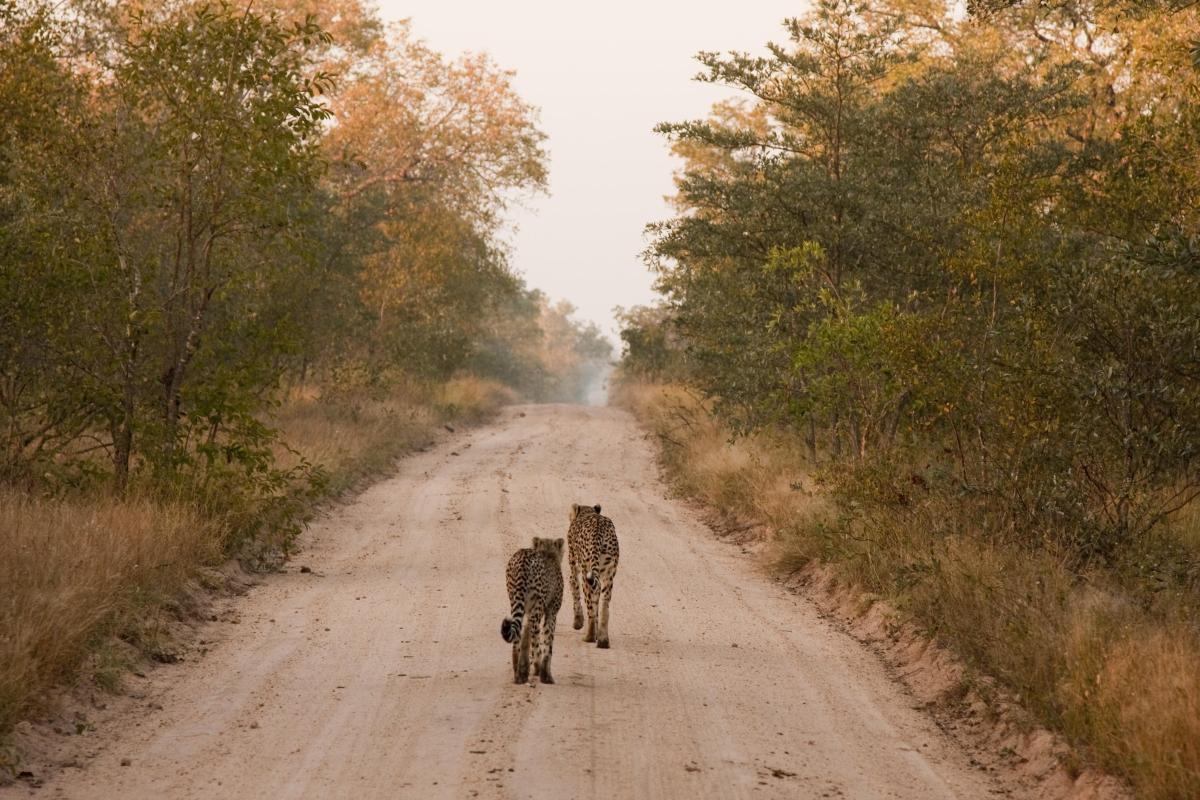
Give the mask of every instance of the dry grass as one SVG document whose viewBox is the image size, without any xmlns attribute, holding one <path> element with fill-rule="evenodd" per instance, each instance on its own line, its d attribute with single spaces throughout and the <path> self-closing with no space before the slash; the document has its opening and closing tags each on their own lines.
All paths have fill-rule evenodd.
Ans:
<svg viewBox="0 0 1200 800">
<path fill-rule="evenodd" d="M 1177 512 L 1172 522 L 1182 544 L 1191 552 L 1200 554 L 1200 501 L 1194 501 Z"/>
<path fill-rule="evenodd" d="M 1065 674 L 1059 685 L 1059 704 L 1065 713 L 1065 729 L 1092 746 L 1099 761 L 1125 772 L 1144 798 L 1194 798 L 1200 795 L 1200 647 L 1194 626 L 1179 622 L 1150 621 L 1128 611 L 1114 615 L 1082 612 L 1066 628 Z"/>
<path fill-rule="evenodd" d="M 514 390 L 495 381 L 469 376 L 460 376 L 449 381 L 438 388 L 435 394 L 435 407 L 444 418 L 461 420 L 470 423 L 477 423 L 492 415 L 501 406 L 516 402 L 518 398 Z"/>
<path fill-rule="evenodd" d="M 1127 778 L 1140 797 L 1169 800 L 1200 797 L 1200 633 L 1196 628 L 1194 588 L 1185 585 L 1172 593 L 1155 586 L 1137 587 L 1115 572 L 1094 571 L 1085 576 L 1074 575 L 1054 553 L 1000 545 L 978 534 L 978 521 L 969 508 L 932 496 L 897 513 L 864 516 L 851 527 L 840 523 L 812 484 L 800 442 L 765 435 L 731 441 L 694 395 L 673 386 L 623 386 L 617 398 L 661 438 L 663 464 L 679 490 L 737 518 L 764 522 L 774 531 L 774 549 L 781 567 L 790 570 L 816 559 L 834 566 L 839 575 L 864 590 L 887 598 L 977 669 L 1001 680 L 1042 722 L 1074 742 L 1083 762 Z M 1174 541 L 1200 555 L 1200 508 L 1192 508 L 1174 519 Z"/>
<path fill-rule="evenodd" d="M 277 463 L 283 467 L 291 467 L 302 458 L 321 467 L 328 474 L 328 492 L 336 495 L 366 476 L 383 471 L 397 456 L 426 440 L 437 416 L 430 406 L 400 391 L 384 396 L 362 393 L 324 395 L 313 386 L 292 394 L 275 415 L 273 422 L 279 431 L 281 442 L 276 452 Z"/>
<path fill-rule="evenodd" d="M 219 556 L 221 544 L 221 529 L 184 506 L 158 504 L 141 500 L 90 499 L 84 500 L 42 500 L 9 490 L 0 490 L 0 584 L 4 588 L 0 603 L 0 731 L 12 724 L 40 690 L 68 678 L 97 639 L 110 632 L 116 619 L 142 605 L 153 604 L 177 591 L 196 567 Z"/>
<path fill-rule="evenodd" d="M 336 495 L 368 476 L 376 475 L 387 469 L 397 457 L 428 440 L 431 430 L 437 425 L 453 421 L 477 423 L 490 416 L 503 405 L 517 399 L 511 389 L 497 383 L 468 376 L 457 378 L 435 388 L 412 385 L 393 387 L 385 392 L 362 390 L 323 393 L 319 388 L 310 386 L 293 391 L 276 413 L 273 422 L 280 432 L 281 444 L 277 449 L 277 461 L 282 468 L 292 466 L 302 458 L 321 467 L 328 477 L 327 493 Z"/>
<path fill-rule="evenodd" d="M 0 486 L 0 736 L 21 717 L 47 688 L 72 680 L 89 653 L 97 663 L 122 649 L 111 646 L 117 636 L 134 642 L 142 653 L 154 654 L 155 627 L 201 566 L 221 561 L 233 545 L 234 516 L 214 507 L 206 515 L 195 502 L 161 503 L 135 497 L 120 500 L 101 496 L 46 500 Z M 461 377 L 439 387 L 407 386 L 385 392 L 322 392 L 312 386 L 292 393 L 273 419 L 283 439 L 276 452 L 281 468 L 293 467 L 303 459 L 322 468 L 327 478 L 323 494 L 304 501 L 337 494 L 370 476 L 386 471 L 400 455 L 429 440 L 435 426 L 452 421 L 479 422 L 516 397 L 509 389 L 488 381 Z M 117 686 L 125 663 L 119 657 L 107 666 L 99 662 L 95 677 L 109 689 Z"/>
<path fill-rule="evenodd" d="M 663 460 L 677 489 L 728 515 L 729 520 L 761 523 L 779 531 L 789 531 L 800 517 L 807 522 L 821 518 L 830 512 L 822 497 L 815 493 L 810 468 L 792 442 L 764 434 L 735 438 L 714 422 L 703 402 L 694 394 L 677 385 L 623 384 L 618 387 L 612 401 L 629 409 L 659 437 Z"/>
</svg>

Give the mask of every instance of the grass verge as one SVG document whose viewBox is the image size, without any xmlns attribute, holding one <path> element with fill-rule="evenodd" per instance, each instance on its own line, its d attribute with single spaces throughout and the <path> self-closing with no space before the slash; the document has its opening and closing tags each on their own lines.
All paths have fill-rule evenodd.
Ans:
<svg viewBox="0 0 1200 800">
<path fill-rule="evenodd" d="M 0 603 L 0 721 L 10 723 L 24 710 L 29 699 L 52 684 L 71 678 L 72 671 L 101 637 L 119 632 L 133 636 L 133 626 L 118 632 L 113 625 L 130 607 L 160 604 L 186 582 L 195 565 L 212 561 L 220 551 L 220 526 L 202 518 L 191 508 L 139 499 L 114 500 L 110 498 L 42 501 L 5 489 L 0 496 L 0 581 L 5 590 Z"/>
<path fill-rule="evenodd" d="M 363 390 L 322 392 L 318 387 L 304 387 L 293 391 L 272 420 L 281 433 L 276 455 L 277 464 L 287 469 L 303 459 L 320 466 L 325 476 L 322 495 L 335 497 L 364 479 L 388 469 L 396 457 L 427 441 L 431 431 L 441 425 L 453 423 L 476 424 L 490 417 L 497 409 L 518 399 L 511 389 L 495 382 L 465 375 L 435 387 L 410 386 L 385 392 Z"/>
<path fill-rule="evenodd" d="M 210 504 L 129 496 L 122 498 L 89 495 L 45 498 L 11 489 L 0 489 L 0 628 L 0 737 L 33 708 L 48 688 L 81 679 L 98 681 L 103 688 L 116 689 L 129 659 L 115 655 L 133 650 L 138 657 L 168 652 L 162 618 L 179 612 L 185 595 L 205 569 L 220 563 L 244 543 L 234 514 L 224 514 Z M 303 493 L 304 513 L 311 514 L 314 506 L 390 469 L 396 458 L 427 442 L 441 424 L 481 422 L 515 397 L 512 391 L 496 383 L 465 376 L 436 387 L 408 387 L 381 392 L 324 392 L 312 387 L 292 392 L 271 420 L 280 433 L 277 461 L 285 469 L 304 461 L 319 466 L 323 476 L 318 491 Z M 258 546 L 285 546 L 288 534 L 267 529 L 259 532 Z M 0 781 L 17 767 L 0 750 Z"/>
<path fill-rule="evenodd" d="M 914 491 L 911 500 L 886 514 L 861 514 L 848 521 L 819 487 L 800 442 L 768 434 L 733 440 L 696 396 L 677 386 L 623 385 L 617 399 L 660 439 L 663 468 L 678 490 L 735 520 L 762 523 L 771 531 L 773 551 L 781 569 L 789 572 L 816 561 L 831 566 L 840 580 L 886 600 L 980 673 L 996 678 L 1042 724 L 1064 735 L 1079 757 L 1073 768 L 1092 766 L 1126 779 L 1140 798 L 1176 800 L 1200 797 L 1200 639 L 1196 574 L 1164 577 L 1162 563 L 1196 565 L 1198 514 L 1194 508 L 1179 517 L 1163 539 L 1128 552 L 1119 563 L 1078 574 L 1051 550 L 1033 550 L 987 539 L 967 507 Z"/>
</svg>

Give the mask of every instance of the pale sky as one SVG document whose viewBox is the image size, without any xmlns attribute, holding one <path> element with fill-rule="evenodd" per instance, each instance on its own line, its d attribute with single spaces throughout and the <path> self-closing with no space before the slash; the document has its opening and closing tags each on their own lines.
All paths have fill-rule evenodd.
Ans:
<svg viewBox="0 0 1200 800">
<path fill-rule="evenodd" d="M 502 67 L 516 71 L 515 87 L 524 99 L 539 107 L 550 154 L 550 193 L 514 212 L 513 263 L 531 285 L 579 307 L 579 316 L 596 322 L 615 339 L 614 307 L 652 302 L 652 279 L 639 255 L 645 246 L 644 225 L 671 216 L 663 197 L 671 193 L 674 162 L 663 138 L 652 131 L 654 124 L 704 116 L 713 102 L 733 93 L 690 80 L 701 69 L 693 57 L 698 50 L 762 50 L 766 42 L 783 40 L 782 19 L 804 13 L 804 1 L 754 0 L 739 3 L 672 0 L 621 0 L 585 5 L 555 0 L 379 0 L 385 19 L 411 18 L 414 32 L 448 57 L 467 51 L 485 51 Z"/>
</svg>

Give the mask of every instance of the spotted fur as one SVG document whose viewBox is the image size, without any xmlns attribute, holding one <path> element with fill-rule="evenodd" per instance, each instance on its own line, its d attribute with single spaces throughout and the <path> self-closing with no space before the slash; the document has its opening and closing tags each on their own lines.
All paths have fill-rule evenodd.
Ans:
<svg viewBox="0 0 1200 800">
<path fill-rule="evenodd" d="M 575 505 L 571 509 L 568 535 L 569 569 L 574 614 L 573 627 L 577 630 L 585 626 L 581 593 L 587 605 L 587 628 L 583 641 L 596 643 L 601 649 L 610 647 L 609 626 L 609 608 L 619 556 L 619 546 L 614 524 L 609 518 L 601 515 L 601 505 Z"/>
<path fill-rule="evenodd" d="M 533 537 L 532 547 L 517 550 L 509 560 L 506 572 L 506 580 L 511 612 L 501 623 L 501 636 L 513 646 L 512 657 L 515 683 L 525 683 L 531 679 L 530 670 L 545 684 L 555 683 L 550 670 L 556 618 L 562 602 L 563 584 L 561 569 L 564 540 Z"/>
</svg>

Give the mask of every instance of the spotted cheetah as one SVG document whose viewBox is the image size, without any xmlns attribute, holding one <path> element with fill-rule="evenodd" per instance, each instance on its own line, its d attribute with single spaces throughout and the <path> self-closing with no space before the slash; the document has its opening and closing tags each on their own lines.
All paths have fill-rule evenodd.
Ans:
<svg viewBox="0 0 1200 800">
<path fill-rule="evenodd" d="M 532 547 L 517 550 L 509 560 L 505 573 L 512 614 L 504 619 L 501 626 L 502 638 L 513 645 L 512 658 L 515 684 L 530 681 L 530 667 L 543 684 L 552 684 L 551 661 L 556 618 L 562 602 L 563 584 L 561 569 L 564 540 L 533 537 Z M 533 651 L 532 666 L 530 660 L 531 642 Z"/>
<path fill-rule="evenodd" d="M 583 628 L 584 618 L 580 598 L 581 590 L 587 603 L 588 617 L 584 642 L 596 642 L 599 648 L 610 647 L 609 626 L 609 607 L 619 556 L 619 548 L 615 527 L 609 518 L 601 515 L 601 505 L 590 506 L 574 504 L 571 509 L 568 536 L 570 582 L 572 591 L 574 616 L 573 627 L 577 630 Z"/>
</svg>

